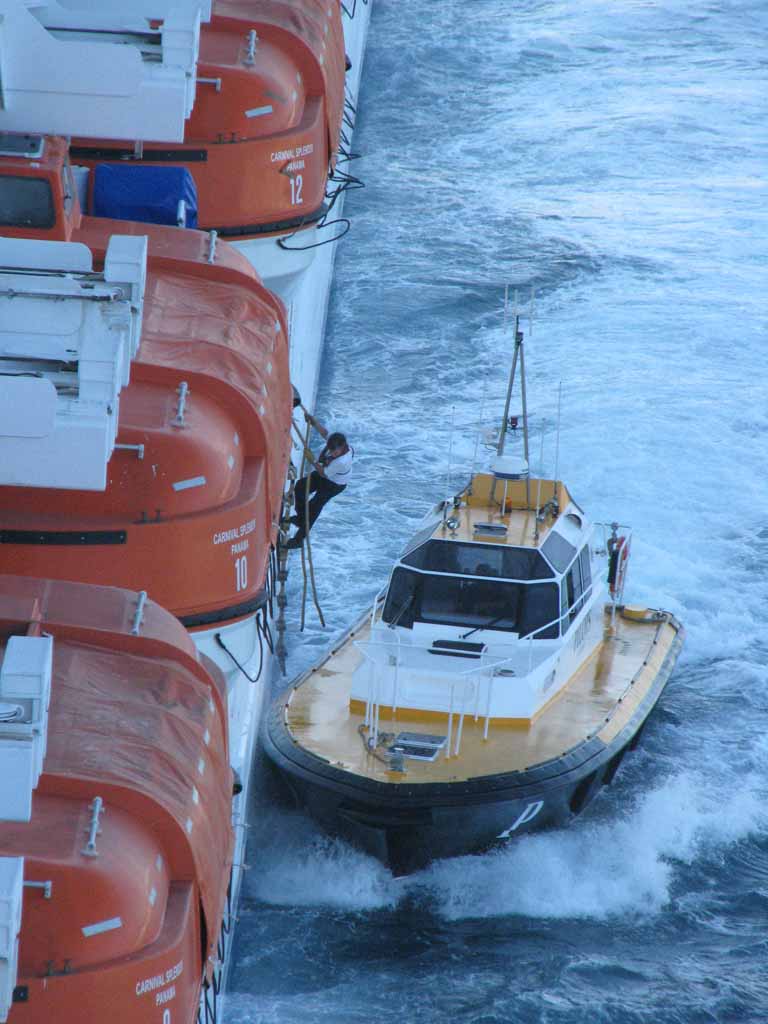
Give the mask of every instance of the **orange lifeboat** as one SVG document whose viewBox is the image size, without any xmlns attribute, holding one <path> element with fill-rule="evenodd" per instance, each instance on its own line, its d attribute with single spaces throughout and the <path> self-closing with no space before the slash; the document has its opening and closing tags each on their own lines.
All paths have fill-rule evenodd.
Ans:
<svg viewBox="0 0 768 1024">
<path fill-rule="evenodd" d="M 328 174 L 337 160 L 344 107 L 345 47 L 339 0 L 217 0 L 210 23 L 201 26 L 197 97 L 180 146 L 146 142 L 139 145 L 80 139 L 74 140 L 71 151 L 74 161 L 92 167 L 103 162 L 180 165 L 189 169 L 197 187 L 200 226 L 234 239 L 287 231 L 315 222 L 323 215 Z"/>
<path fill-rule="evenodd" d="M 121 395 L 114 450 L 106 468 L 105 490 L 87 490 L 58 480 L 46 487 L 44 478 L 3 479 L 18 486 L 0 487 L 0 571 L 116 585 L 145 591 L 189 625 L 235 620 L 252 613 L 263 601 L 289 457 L 292 395 L 289 379 L 285 315 L 281 302 L 262 286 L 248 262 L 230 247 L 198 232 L 79 217 L 76 198 L 66 194 L 65 143 L 49 138 L 37 159 L 0 158 L 0 183 L 14 177 L 48 190 L 52 215 L 50 227 L 5 224 L 2 231 L 32 239 L 68 239 L 85 244 L 93 255 L 93 270 L 82 275 L 81 288 L 93 292 L 111 234 L 149 237 L 141 341 Z M 21 385 L 20 376 L 49 373 L 59 403 L 68 392 L 83 390 L 82 357 L 78 366 L 39 358 L 43 327 L 38 328 L 38 348 L 12 365 L 12 386 Z M 25 457 L 17 427 L 0 424 L 0 448 L 7 469 L 11 452 L 19 451 L 23 472 L 35 469 L 35 455 Z M 55 247 L 43 276 L 48 300 L 55 281 L 71 291 L 76 275 L 55 263 L 63 258 Z M 0 284 L 0 297 L 21 311 L 18 284 Z M 73 448 L 71 464 L 63 457 L 49 471 L 74 472 L 83 453 Z M 32 289 L 29 266 L 20 270 L 28 290 Z"/>
<path fill-rule="evenodd" d="M 215 665 L 201 662 L 186 632 L 170 614 L 142 596 L 112 588 L 0 576 L 0 758 L 4 767 L 0 795 L 0 887 L 5 915 L 0 958 L 0 1016 L 14 1024 L 81 1023 L 109 1018 L 113 1024 L 135 1024 L 149 1020 L 193 1021 L 204 982 L 213 976 L 222 916 L 226 913 L 233 844 L 230 814 L 233 781 L 228 761 L 226 689 Z"/>
</svg>

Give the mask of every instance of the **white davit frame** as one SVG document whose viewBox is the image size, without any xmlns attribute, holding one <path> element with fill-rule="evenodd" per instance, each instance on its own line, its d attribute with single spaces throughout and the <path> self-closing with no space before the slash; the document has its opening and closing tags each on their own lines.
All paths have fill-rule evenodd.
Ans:
<svg viewBox="0 0 768 1024">
<path fill-rule="evenodd" d="M 105 3 L 96 11 L 27 0 L 0 0 L 0 130 L 154 141 L 183 141 L 186 118 L 190 115 L 195 99 L 201 13 L 200 8 L 187 2 L 164 11 L 166 4 L 142 4 L 137 12 L 125 4 Z M 142 10 L 159 6 L 158 18 L 164 19 L 160 29 L 150 29 L 150 17 Z"/>
<path fill-rule="evenodd" d="M 22 910 L 24 857 L 0 857 L 0 1022 L 6 1022 L 12 1005 L 14 989 L 16 985 L 18 972 L 18 948 Z"/>
<path fill-rule="evenodd" d="M 11 636 L 7 643 L 0 671 L 0 821 L 30 821 L 32 796 L 41 775 L 47 746 L 48 719 L 51 691 L 53 641 L 51 637 Z"/>
<path fill-rule="evenodd" d="M 107 469 L 117 438 L 120 390 L 129 383 L 131 362 L 139 348 L 146 274 L 147 238 L 115 235 L 110 238 L 103 273 L 93 273 L 90 249 L 79 243 L 0 239 L 0 485 L 105 490 Z"/>
</svg>

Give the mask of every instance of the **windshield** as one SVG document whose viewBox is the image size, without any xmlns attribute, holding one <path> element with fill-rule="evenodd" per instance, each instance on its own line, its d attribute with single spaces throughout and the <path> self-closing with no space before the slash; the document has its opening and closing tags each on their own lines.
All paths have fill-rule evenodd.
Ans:
<svg viewBox="0 0 768 1024">
<path fill-rule="evenodd" d="M 475 628 L 486 628 L 492 623 L 495 630 L 512 632 L 525 636 L 552 622 L 559 616 L 559 591 L 556 582 L 530 584 L 505 582 L 489 579 L 472 579 L 417 573 L 398 567 L 393 574 L 383 612 L 383 621 L 409 628 L 417 621 Z M 558 622 L 535 634 L 537 638 L 554 638 L 559 635 Z"/>
<path fill-rule="evenodd" d="M 401 561 L 406 565 L 428 571 L 467 575 L 490 576 L 516 580 L 531 580 L 555 577 L 553 571 L 537 549 L 512 547 L 508 545 L 469 543 L 446 540 L 432 540 L 409 552 Z"/>
</svg>

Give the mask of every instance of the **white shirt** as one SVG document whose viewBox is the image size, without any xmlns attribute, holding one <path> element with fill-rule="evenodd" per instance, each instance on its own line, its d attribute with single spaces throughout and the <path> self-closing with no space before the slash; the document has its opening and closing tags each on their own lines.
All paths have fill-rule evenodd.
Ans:
<svg viewBox="0 0 768 1024">
<path fill-rule="evenodd" d="M 324 474 L 327 479 L 336 484 L 341 485 L 346 485 L 351 478 L 354 453 L 353 449 L 350 447 L 347 452 L 331 460 L 324 468 Z"/>
</svg>

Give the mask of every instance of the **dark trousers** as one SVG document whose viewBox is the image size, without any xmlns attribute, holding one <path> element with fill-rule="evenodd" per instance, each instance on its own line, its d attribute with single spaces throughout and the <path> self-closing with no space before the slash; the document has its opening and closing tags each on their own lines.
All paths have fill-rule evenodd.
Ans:
<svg viewBox="0 0 768 1024">
<path fill-rule="evenodd" d="M 345 490 L 346 486 L 335 483 L 313 471 L 308 476 L 302 477 L 296 482 L 294 495 L 298 533 L 294 536 L 302 541 L 307 531 L 311 529 L 325 504 L 332 498 Z M 305 522 L 306 500 L 308 491 L 311 496 L 308 507 L 308 526 Z"/>
</svg>

